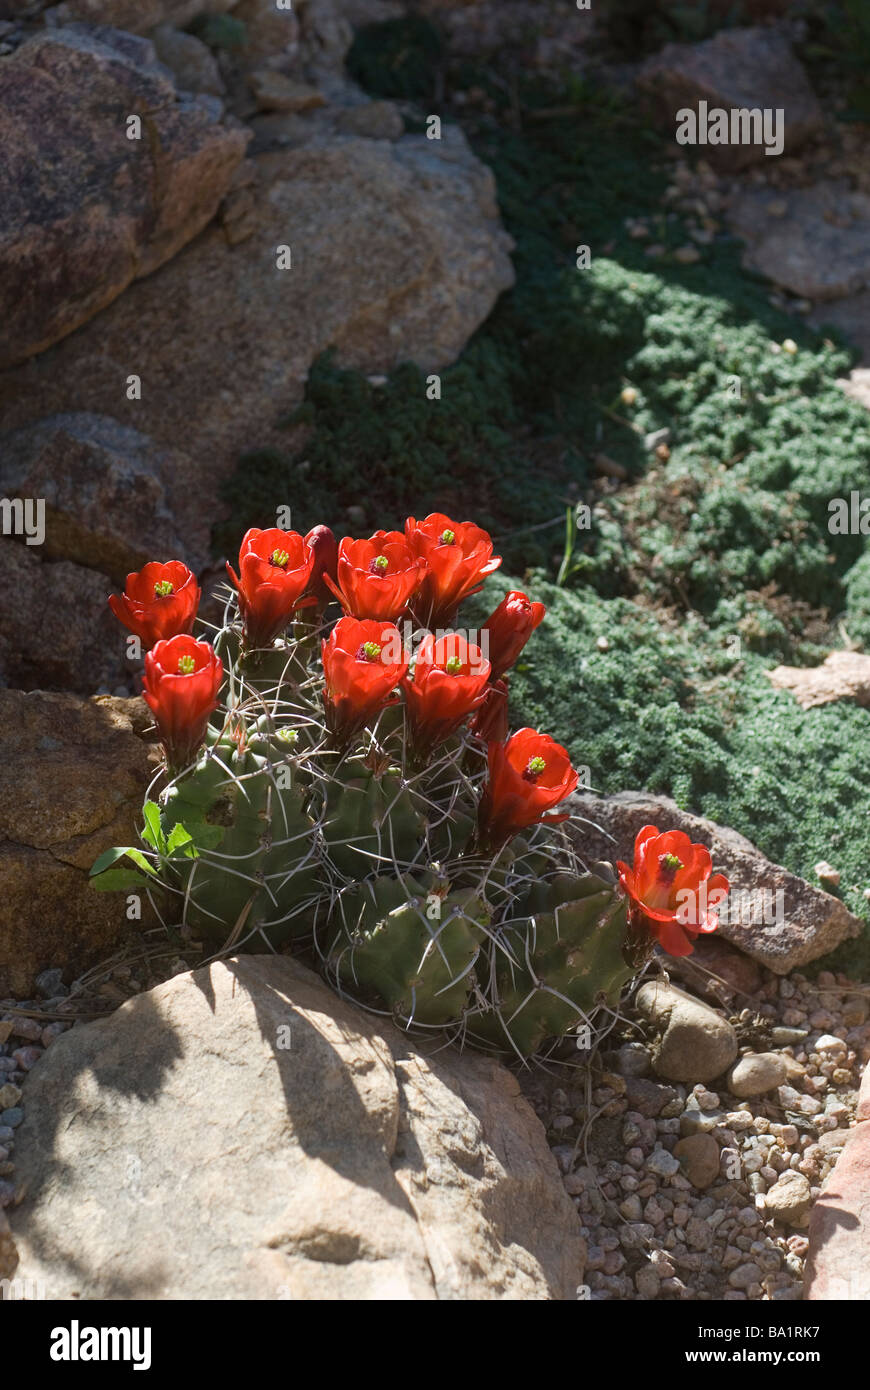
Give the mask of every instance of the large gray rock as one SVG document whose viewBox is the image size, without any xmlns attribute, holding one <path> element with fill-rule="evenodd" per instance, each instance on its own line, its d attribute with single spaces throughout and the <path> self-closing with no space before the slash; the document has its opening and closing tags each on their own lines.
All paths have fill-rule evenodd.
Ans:
<svg viewBox="0 0 870 1390">
<path fill-rule="evenodd" d="M 851 189 L 846 179 L 833 179 L 786 191 L 745 188 L 730 200 L 728 215 L 732 229 L 747 242 L 742 263 L 795 295 L 817 301 L 827 301 L 853 295 L 870 285 L 870 195 Z M 837 323 L 837 310 L 818 309 L 817 321 Z M 848 323 L 840 319 L 843 330 L 848 332 Z"/>
<path fill-rule="evenodd" d="M 677 112 L 688 107 L 698 110 L 700 101 L 707 101 L 709 109 L 784 109 L 785 153 L 791 154 L 823 127 L 823 111 L 801 66 L 783 33 L 771 28 L 722 29 L 714 38 L 698 44 L 669 44 L 643 64 L 637 76 L 637 84 L 667 128 L 675 134 Z M 767 160 L 764 144 L 706 145 L 701 150 L 708 161 L 728 170 Z"/>
<path fill-rule="evenodd" d="M 377 1300 L 571 1299 L 583 1275 L 584 1249 L 577 1214 L 563 1187 L 542 1127 L 509 1073 L 491 1059 L 439 1050 L 427 1058 L 403 1036 L 342 1001 L 312 973 L 287 958 L 250 956 L 187 973 L 129 1002 L 107 1020 L 77 1028 L 57 1040 L 27 1083 L 25 1120 L 16 1140 L 16 1172 L 24 1197 L 9 1215 L 21 1259 L 17 1278 L 42 1278 L 50 1298 Z"/>
<path fill-rule="evenodd" d="M 111 303 L 133 281 L 167 262 L 211 220 L 244 153 L 249 134 L 238 124 L 222 124 L 220 103 L 213 97 L 177 94 L 170 72 L 157 62 L 152 44 L 121 31 L 74 25 L 33 36 L 0 62 L 0 123 L 5 157 L 0 165 L 0 367 L 18 363 L 67 335 Z M 128 355 L 112 386 L 121 396 L 132 359 Z M 128 138 L 128 117 L 141 118 L 141 138 Z"/>
<path fill-rule="evenodd" d="M 632 863 L 635 834 L 646 824 L 657 824 L 660 830 L 679 829 L 710 849 L 715 870 L 726 873 L 732 894 L 767 892 L 775 909 L 777 893 L 782 892 L 783 922 L 721 921 L 718 933 L 753 959 L 778 974 L 785 974 L 833 950 L 843 941 L 861 934 L 864 924 L 836 898 L 768 860 L 748 839 L 732 830 L 682 810 L 672 799 L 640 791 L 628 791 L 605 798 L 576 793 L 567 807 L 578 820 L 569 824 L 570 832 L 586 862 L 619 859 Z"/>
<path fill-rule="evenodd" d="M 90 325 L 25 366 L 0 375 L 0 412 L 9 428 L 70 409 L 111 415 L 172 449 L 182 446 L 195 467 L 190 491 L 210 521 L 219 480 L 235 467 L 238 452 L 256 445 L 287 448 L 287 433 L 273 428 L 276 419 L 301 400 L 310 362 L 332 344 L 343 362 L 377 372 L 409 359 L 432 371 L 453 361 L 513 278 L 509 238 L 500 224 L 492 172 L 475 158 L 457 127 L 447 127 L 441 142 L 408 135 L 394 143 L 338 135 L 255 160 L 259 181 L 244 191 L 251 199 L 246 239 L 231 247 L 221 227 L 213 226 L 155 274 L 134 284 Z M 124 383 L 130 370 L 141 376 L 141 400 L 127 400 Z M 277 269 L 278 247 L 290 246 L 292 268 Z"/>
<path fill-rule="evenodd" d="M 74 976 L 110 952 L 124 930 L 126 903 L 122 895 L 98 893 L 88 886 L 88 872 L 97 856 L 115 844 L 136 844 L 135 826 L 154 767 L 140 733 L 150 718 L 141 700 L 96 699 L 83 701 L 72 695 L 0 690 L 0 947 L 0 997 L 31 998 L 37 974 L 49 967 L 60 967 Z"/>
<path fill-rule="evenodd" d="M 70 561 L 97 571 L 123 586 L 127 573 L 151 559 L 181 559 L 197 570 L 209 557 L 210 517 L 204 514 L 201 494 L 191 488 L 190 464 L 183 454 L 160 447 L 134 429 L 108 417 L 79 412 L 47 418 L 36 425 L 0 436 L 0 496 L 42 500 L 45 505 L 45 538 L 37 553 L 46 559 Z"/>
</svg>

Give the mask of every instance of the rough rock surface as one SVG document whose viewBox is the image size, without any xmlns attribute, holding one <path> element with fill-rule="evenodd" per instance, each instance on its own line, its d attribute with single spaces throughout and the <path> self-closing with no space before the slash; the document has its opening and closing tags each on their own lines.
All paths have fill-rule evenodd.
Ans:
<svg viewBox="0 0 870 1390">
<path fill-rule="evenodd" d="M 729 1073 L 728 1086 L 732 1094 L 739 1098 L 748 1098 L 765 1094 L 786 1082 L 787 1076 L 787 1066 L 785 1061 L 779 1054 L 766 1052 L 757 1054 L 748 1053 L 741 1057 Z"/>
<path fill-rule="evenodd" d="M 216 58 L 208 46 L 195 36 L 174 28 L 170 25 L 159 25 L 151 35 L 157 57 L 173 74 L 177 88 L 181 91 L 203 92 L 219 97 L 225 95 L 225 85 Z"/>
<path fill-rule="evenodd" d="M 135 283 L 92 324 L 23 367 L 0 374 L 0 413 L 10 427 L 58 412 L 81 409 L 110 415 L 172 448 L 183 447 L 195 466 L 186 480 L 208 516 L 219 479 L 234 467 L 238 452 L 256 445 L 287 445 L 286 433 L 270 430 L 276 418 L 300 401 L 308 368 L 318 354 L 334 343 L 342 361 L 374 372 L 411 358 L 432 371 L 452 361 L 513 279 L 509 238 L 500 225 L 492 173 L 474 157 L 458 129 L 450 126 L 441 142 L 409 135 L 394 143 L 348 137 L 261 157 L 250 235 L 232 247 L 220 227 L 211 227 L 157 273 Z M 141 400 L 127 400 L 124 384 L 132 362 L 142 381 Z M 277 247 L 290 246 L 291 269 L 277 269 Z"/>
<path fill-rule="evenodd" d="M 314 974 L 286 958 L 248 956 L 182 975 L 130 1001 L 107 1020 L 75 1029 L 58 1040 L 29 1080 L 26 1114 L 16 1145 L 16 1173 L 24 1199 L 10 1214 L 21 1261 L 18 1278 L 43 1278 L 49 1298 L 414 1299 L 571 1299 L 582 1279 L 585 1252 L 578 1221 L 539 1123 L 511 1075 L 492 1059 L 440 1051 L 427 1059 L 404 1037 L 340 1000 Z"/>
<path fill-rule="evenodd" d="M 291 10 L 278 10 L 272 0 L 240 0 L 233 17 L 245 24 L 246 38 L 244 51 L 238 56 L 248 68 L 261 66 L 285 71 L 296 65 L 299 57 L 300 22 L 298 1 Z M 343 62 L 344 52 L 344 48 L 340 56 Z"/>
<path fill-rule="evenodd" d="M 733 231 L 747 242 L 742 262 L 747 268 L 761 273 L 796 296 L 821 302 L 853 295 L 870 284 L 870 195 L 851 189 L 846 179 L 822 180 L 810 187 L 782 190 L 745 188 L 730 202 L 728 216 Z M 820 308 L 817 320 L 836 323 L 836 315 Z M 770 215 L 769 209 L 774 207 L 779 215 Z"/>
<path fill-rule="evenodd" d="M 0 172 L 0 301 L 6 306 L 0 328 L 0 367 L 19 362 L 69 334 L 109 304 L 137 277 L 146 276 L 172 257 L 211 220 L 242 157 L 249 137 L 239 124 L 222 124 L 220 103 L 213 98 L 178 94 L 168 70 L 157 62 L 153 45 L 126 32 L 75 25 L 34 35 L 0 63 L 0 124 L 4 132 L 4 159 Z M 122 395 L 131 357 L 127 354 L 112 385 Z M 128 139 L 128 117 L 141 117 L 141 138 Z"/>
<path fill-rule="evenodd" d="M 150 559 L 182 559 L 195 570 L 205 563 L 209 552 L 209 519 L 204 515 L 201 497 L 192 494 L 185 455 L 156 446 L 143 434 L 108 417 L 79 412 L 48 418 L 34 426 L 0 436 L 0 496 L 45 501 L 45 541 L 37 550 L 45 559 L 70 561 L 100 572 L 122 585 L 128 573 Z"/>
<path fill-rule="evenodd" d="M 807 320 L 811 325 L 821 330 L 833 329 L 844 336 L 859 353 L 859 359 L 864 365 L 853 370 L 849 378 L 839 381 L 839 385 L 863 404 L 867 405 L 870 395 L 867 384 L 870 379 L 870 369 L 867 365 L 870 361 L 870 290 L 866 289 L 840 300 L 820 303 Z"/>
<path fill-rule="evenodd" d="M 736 1035 L 729 1022 L 700 1001 L 663 981 L 649 981 L 641 986 L 634 999 L 638 1010 L 662 1030 L 660 1045 L 652 1060 L 656 1074 L 670 1081 L 698 1083 L 710 1081 L 724 1073 L 737 1056 L 738 1044 Z"/>
<path fill-rule="evenodd" d="M 835 1300 L 866 1301 L 870 1298 L 870 1065 L 863 1074 L 857 1114 L 857 1125 L 847 1141 L 828 1183 L 812 1210 L 809 1228 L 809 1248 L 805 1297 L 810 1300 L 825 1301 Z"/>
<path fill-rule="evenodd" d="M 838 380 L 838 385 L 849 395 L 870 410 L 870 367 L 860 367 L 853 369 L 848 378 Z M 867 300 L 868 324 L 870 326 L 870 292 L 865 296 L 858 296 Z M 865 358 L 870 360 L 870 332 L 868 332 Z"/>
<path fill-rule="evenodd" d="M 851 699 L 863 706 L 870 706 L 870 655 L 846 651 L 831 652 L 820 667 L 805 668 L 780 666 L 766 672 L 775 688 L 790 690 L 803 708 L 811 708 L 842 699 Z"/>
<path fill-rule="evenodd" d="M 16 597 L 0 606 L 0 685 L 24 690 L 45 689 L 68 690 L 90 695 L 102 688 L 113 690 L 128 683 L 135 668 L 127 659 L 123 632 L 106 604 L 113 586 L 109 578 L 95 570 L 65 561 L 51 562 L 40 559 L 40 550 L 3 537 L 0 541 L 0 583 L 3 593 Z"/>
<path fill-rule="evenodd" d="M 669 976 L 678 975 L 694 993 L 706 996 L 715 1005 L 738 996 L 740 1008 L 753 999 L 762 982 L 761 969 L 754 961 L 731 946 L 717 933 L 696 938 L 692 955 L 680 958 L 668 957 L 666 963 Z"/>
<path fill-rule="evenodd" d="M 0 1279 L 12 1277 L 18 1265 L 18 1256 L 17 1249 L 13 1240 L 5 1210 L 0 1210 Z"/>
<path fill-rule="evenodd" d="M 680 809 L 672 799 L 640 791 L 629 791 L 601 798 L 586 793 L 574 795 L 567 807 L 578 819 L 568 825 L 585 861 L 622 859 L 631 862 L 635 835 L 646 823 L 685 831 L 694 842 L 702 842 L 710 849 L 715 869 L 727 875 L 732 894 L 767 891 L 775 908 L 776 894 L 782 890 L 783 922 L 721 921 L 718 933 L 753 959 L 778 974 L 785 974 L 833 950 L 841 941 L 860 935 L 864 924 L 836 898 L 766 859 L 745 836 Z M 751 898 L 747 906 L 764 906 Z"/>
<path fill-rule="evenodd" d="M 636 82 L 670 130 L 676 131 L 676 112 L 684 108 L 698 109 L 699 101 L 706 101 L 709 108 L 740 109 L 784 109 L 785 154 L 791 154 L 822 127 L 823 111 L 785 36 L 772 28 L 723 29 L 711 39 L 697 44 L 669 44 L 642 65 Z M 736 169 L 767 160 L 764 144 L 706 145 L 702 149 L 709 162 L 725 169 Z"/>
<path fill-rule="evenodd" d="M 31 997 L 36 974 L 52 965 L 79 973 L 115 944 L 125 924 L 123 897 L 95 892 L 87 886 L 88 871 L 98 855 L 114 844 L 135 843 L 135 823 L 153 768 L 146 743 L 137 735 L 147 721 L 142 701 L 101 698 L 83 701 L 70 694 L 0 690 L 0 937 L 0 996 Z"/>
<path fill-rule="evenodd" d="M 108 26 L 143 35 L 159 24 L 171 24 L 181 29 L 200 14 L 223 13 L 233 8 L 235 0 L 65 0 L 46 10 L 46 24 L 58 26 L 78 22 Z"/>
</svg>

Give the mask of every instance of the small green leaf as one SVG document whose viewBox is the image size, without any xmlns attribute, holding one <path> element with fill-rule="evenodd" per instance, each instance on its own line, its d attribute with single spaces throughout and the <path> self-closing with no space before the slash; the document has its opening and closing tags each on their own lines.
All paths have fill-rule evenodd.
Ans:
<svg viewBox="0 0 870 1390">
<path fill-rule="evenodd" d="M 143 815 L 145 822 L 145 827 L 142 833 L 142 838 L 160 853 L 166 853 L 166 841 L 161 826 L 159 805 L 152 801 L 147 801 L 143 808 Z"/>
<path fill-rule="evenodd" d="M 90 877 L 89 886 L 98 891 L 121 891 L 136 887 L 148 887 L 148 879 L 142 874 L 132 869 L 124 868 L 109 868 L 98 875 Z"/>
<path fill-rule="evenodd" d="M 90 877 L 92 878 L 106 871 L 120 859 L 127 855 L 142 869 L 152 877 L 156 875 L 156 871 L 142 852 L 134 847 L 125 846 L 111 848 L 98 857 L 90 871 Z"/>
<path fill-rule="evenodd" d="M 173 828 L 166 842 L 166 853 L 171 856 L 178 850 L 183 850 L 186 857 L 196 857 L 197 851 L 193 837 L 183 824 L 179 822 Z"/>
</svg>

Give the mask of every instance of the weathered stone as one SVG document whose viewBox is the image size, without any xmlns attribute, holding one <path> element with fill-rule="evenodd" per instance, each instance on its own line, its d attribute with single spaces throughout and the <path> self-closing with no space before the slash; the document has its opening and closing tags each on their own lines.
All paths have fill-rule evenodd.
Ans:
<svg viewBox="0 0 870 1390">
<path fill-rule="evenodd" d="M 767 903 L 775 905 L 778 892 L 782 891 L 783 921 L 721 921 L 718 934 L 763 966 L 778 974 L 785 974 L 829 952 L 845 940 L 860 935 L 864 925 L 838 899 L 768 860 L 748 839 L 734 831 L 680 809 L 672 799 L 641 791 L 629 791 L 606 797 L 577 794 L 566 804 L 572 814 L 585 819 L 568 828 L 585 861 L 622 859 L 631 862 L 635 835 L 644 825 L 652 823 L 663 829 L 679 829 L 710 849 L 715 869 L 726 873 L 732 893 L 756 895 L 747 901 L 757 903 L 760 890 L 767 894 Z"/>
<path fill-rule="evenodd" d="M 648 97 L 656 113 L 673 133 L 677 129 L 677 112 L 690 107 L 697 112 L 701 101 L 707 102 L 709 109 L 783 109 L 784 153 L 791 154 L 823 126 L 823 112 L 804 71 L 782 32 L 767 28 L 723 29 L 711 39 L 697 44 L 669 44 L 643 64 L 636 78 L 639 90 Z M 766 160 L 764 143 L 700 146 L 705 158 L 723 168 L 735 169 Z"/>
<path fill-rule="evenodd" d="M 863 290 L 839 300 L 820 303 L 806 320 L 813 326 L 819 329 L 833 328 L 843 335 L 858 351 L 860 362 L 865 365 L 853 369 L 848 378 L 838 381 L 838 385 L 864 405 L 870 404 L 870 349 L 870 290 Z"/>
<path fill-rule="evenodd" d="M 728 1088 L 733 1095 L 742 1099 L 765 1094 L 785 1083 L 787 1076 L 787 1067 L 784 1059 L 776 1053 L 746 1054 L 732 1068 L 728 1077 Z"/>
<path fill-rule="evenodd" d="M 722 1074 L 734 1059 L 738 1049 L 736 1034 L 727 1020 L 693 997 L 661 981 L 651 981 L 641 986 L 634 999 L 637 1009 L 663 1030 L 659 1051 L 654 1055 L 653 1068 L 658 1075 L 673 1081 L 707 1082 Z"/>
<path fill-rule="evenodd" d="M 325 98 L 320 90 L 306 83 L 296 81 L 284 74 L 267 68 L 261 68 L 251 73 L 248 81 L 259 108 L 264 111 L 302 113 L 325 105 Z"/>
<path fill-rule="evenodd" d="M 851 699 L 863 706 L 870 706 L 870 655 L 847 651 L 836 651 L 829 654 L 821 666 L 808 668 L 780 666 L 768 670 L 766 674 L 776 688 L 790 690 L 802 708 L 812 708 L 842 699 Z"/>
<path fill-rule="evenodd" d="M 870 195 L 851 190 L 846 180 L 826 180 L 790 191 L 745 189 L 730 202 L 728 215 L 733 231 L 746 241 L 743 265 L 764 275 L 794 295 L 820 302 L 853 295 L 870 284 Z M 782 217 L 769 217 L 766 207 L 775 200 L 785 202 L 786 210 Z M 831 318 L 827 309 L 818 310 L 819 319 Z"/>
<path fill-rule="evenodd" d="M 158 59 L 172 72 L 178 91 L 202 92 L 220 97 L 225 94 L 225 84 L 214 55 L 207 45 L 194 35 L 183 32 L 169 25 L 161 25 L 153 31 L 151 37 Z"/>
<path fill-rule="evenodd" d="M 316 1299 L 571 1299 L 582 1277 L 585 1252 L 578 1221 L 539 1123 L 512 1075 L 490 1058 L 440 1051 L 426 1058 L 405 1037 L 341 1000 L 313 974 L 287 958 L 250 956 L 211 965 L 130 1000 L 109 1019 L 69 1031 L 55 1042 L 28 1082 L 27 1115 L 16 1140 L 16 1172 L 24 1198 L 10 1215 L 24 1277 L 41 1278 L 53 1298 Z"/>
<path fill-rule="evenodd" d="M 665 1106 L 675 1099 L 676 1093 L 672 1087 L 660 1085 L 648 1080 L 636 1076 L 628 1075 L 625 1082 L 625 1094 L 629 1108 L 646 1117 L 657 1117 Z"/>
<path fill-rule="evenodd" d="M 137 34 L 146 34 L 157 25 L 168 24 L 181 28 L 203 13 L 223 13 L 233 8 L 235 0 L 65 0 L 45 11 L 47 25 L 59 26 L 79 22 L 107 26 Z"/>
<path fill-rule="evenodd" d="M 275 420 L 301 400 L 310 363 L 326 348 L 335 344 L 340 361 L 373 372 L 409 359 L 432 371 L 452 361 L 514 278 L 508 251 L 512 243 L 500 224 L 492 173 L 473 156 L 458 128 L 450 127 L 441 143 L 410 135 L 394 143 L 347 138 L 260 157 L 250 235 L 231 248 L 221 227 L 211 227 L 157 273 L 135 283 L 92 324 L 23 367 L 0 374 L 0 414 L 9 428 L 61 411 L 85 410 L 112 415 L 174 450 L 181 440 L 192 465 L 183 478 L 206 519 L 216 516 L 219 483 L 236 465 L 238 453 L 255 445 L 287 448 L 287 432 L 273 428 Z M 128 401 L 122 388 L 132 362 L 143 383 L 142 400 Z M 277 248 L 290 247 L 291 269 L 278 269 Z"/>
<path fill-rule="evenodd" d="M 0 62 L 0 124 L 4 132 L 4 159 L 0 169 L 0 367 L 20 362 L 63 338 L 107 306 L 136 278 L 149 275 L 197 234 L 213 216 L 249 139 L 242 126 L 221 124 L 219 103 L 213 98 L 177 94 L 168 71 L 157 63 L 151 43 L 119 31 L 74 26 L 33 36 Z M 123 394 L 133 355 L 117 366 L 112 388 L 116 396 Z M 142 138 L 128 138 L 128 117 L 141 116 Z"/>
<path fill-rule="evenodd" d="M 674 1156 L 681 1161 L 688 1179 L 696 1189 L 702 1190 L 712 1185 L 718 1179 L 720 1168 L 720 1151 L 715 1139 L 710 1134 L 698 1133 L 681 1138 L 674 1147 Z"/>
<path fill-rule="evenodd" d="M 299 59 L 300 19 L 301 8 L 298 0 L 291 9 L 278 9 L 273 0 L 241 0 L 234 8 L 234 18 L 245 24 L 245 44 L 239 58 L 247 68 L 268 67 L 283 71 L 295 70 Z M 340 55 L 343 62 L 345 48 Z"/>
<path fill-rule="evenodd" d="M 832 1300 L 867 1301 L 870 1297 L 870 1069 L 869 1065 L 863 1073 L 858 1102 L 856 1127 L 849 1133 L 834 1131 L 821 1136 L 821 1145 L 826 1148 L 833 1147 L 838 1140 L 843 1150 L 821 1195 L 813 1207 L 809 1227 L 809 1249 L 806 1271 L 805 1297 L 810 1300 Z"/>
<path fill-rule="evenodd" d="M 4 1209 L 0 1208 L 0 1279 L 11 1278 L 14 1274 L 19 1262 L 18 1253 L 9 1227 L 8 1218 Z"/>
<path fill-rule="evenodd" d="M 122 586 L 129 571 L 140 568 L 148 559 L 182 559 L 196 570 L 206 562 L 209 553 L 210 519 L 204 512 L 202 498 L 191 490 L 188 462 L 182 453 L 159 447 L 139 432 L 108 417 L 82 413 L 74 413 L 48 418 L 33 426 L 0 436 L 0 495 L 23 499 L 41 499 L 45 505 L 45 536 L 43 545 L 28 547 L 47 560 L 68 560 L 109 576 L 114 583 Z"/>
<path fill-rule="evenodd" d="M 680 958 L 668 958 L 668 970 L 671 975 L 678 975 L 694 992 L 702 994 L 714 1002 L 737 993 L 745 999 L 754 996 L 761 983 L 761 971 L 756 963 L 727 943 L 718 932 L 712 935 L 700 936 L 695 940 L 693 955 Z"/>
<path fill-rule="evenodd" d="M 299 58 L 302 74 L 315 81 L 334 74 L 343 78 L 344 61 L 353 39 L 353 27 L 343 12 L 343 0 L 298 0 L 297 7 L 299 15 Z M 269 0 L 259 0 L 260 7 L 265 7 Z M 257 3 L 257 0 L 243 0 L 243 3 Z"/>
<path fill-rule="evenodd" d="M 765 1194 L 765 1212 L 768 1217 L 778 1222 L 800 1228 L 806 1226 L 811 1200 L 810 1184 L 806 1176 L 788 1168 Z"/>
<path fill-rule="evenodd" d="M 402 136 L 404 129 L 404 121 L 398 108 L 392 101 L 370 101 L 341 109 L 337 116 L 337 128 L 344 134 L 359 136 L 370 139 L 382 139 L 397 140 Z"/>
<path fill-rule="evenodd" d="M 0 690 L 0 918 L 0 996 L 32 997 L 38 974 L 52 965 L 79 974 L 116 943 L 125 925 L 123 896 L 99 893 L 88 887 L 88 871 L 99 854 L 115 844 L 136 844 L 136 827 L 146 786 L 154 771 L 148 748 L 135 731 L 146 723 L 142 701 L 104 697 L 83 701 L 70 694 Z"/>
<path fill-rule="evenodd" d="M 16 541 L 0 537 L 0 585 L 6 594 L 15 594 L 15 601 L 0 605 L 0 685 L 23 689 L 69 690 L 89 695 L 104 687 L 113 690 L 129 682 L 135 667 L 126 660 L 123 633 L 107 606 L 107 595 L 113 590 L 110 580 L 96 571 L 68 562 L 49 563 L 39 560 L 39 551 Z"/>
<path fill-rule="evenodd" d="M 809 1248 L 805 1280 L 805 1299 L 818 1301 L 845 1300 L 858 1302 L 870 1300 L 870 1124 L 865 1118 L 848 1139 L 823 1192 L 814 1205 L 809 1224 Z"/>
<path fill-rule="evenodd" d="M 870 1066 L 866 1066 L 864 1071 L 859 1092 L 858 1102 L 856 1116 L 857 1121 L 870 1120 Z"/>
</svg>

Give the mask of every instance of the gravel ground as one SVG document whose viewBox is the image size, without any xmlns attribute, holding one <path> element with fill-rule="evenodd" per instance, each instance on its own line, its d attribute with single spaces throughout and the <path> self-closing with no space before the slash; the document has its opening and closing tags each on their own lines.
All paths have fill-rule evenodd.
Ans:
<svg viewBox="0 0 870 1390">
<path fill-rule="evenodd" d="M 782 979 L 765 971 L 749 1008 L 733 1013 L 727 992 L 722 1012 L 737 1030 L 741 1059 L 728 1084 L 741 1091 L 770 1085 L 765 1093 L 741 1098 L 725 1088 L 725 1079 L 695 1086 L 661 1081 L 654 1072 L 656 1029 L 629 1006 L 613 1031 L 588 1061 L 553 1061 L 522 1076 L 524 1090 L 543 1121 L 567 1190 L 578 1209 L 588 1247 L 587 1285 L 592 1300 L 674 1299 L 678 1300 L 800 1300 L 810 1205 L 823 1189 L 854 1119 L 861 1070 L 870 1058 L 869 988 L 824 971 L 812 983 L 799 973 Z M 162 946 L 153 955 L 104 967 L 66 989 L 57 970 L 42 973 L 37 1000 L 0 1000 L 0 1208 L 14 1201 L 14 1133 L 23 1119 L 27 1074 L 72 1020 L 104 1016 L 130 996 L 193 966 Z"/>
<path fill-rule="evenodd" d="M 537 1073 L 523 1086 L 544 1123 L 567 1190 L 579 1211 L 589 1252 L 587 1279 L 591 1299 L 769 1300 L 786 1301 L 801 1299 L 810 1207 L 828 1180 L 854 1119 L 861 1073 L 870 1056 L 869 988 L 824 971 L 812 983 L 799 973 L 783 978 L 765 972 L 752 1007 L 735 1014 L 724 1008 L 740 1039 L 740 1065 L 727 1084 L 740 1091 L 770 1085 L 765 1093 L 743 1098 L 726 1089 L 725 1079 L 693 1086 L 659 1081 L 652 1072 L 656 1038 L 650 1024 L 631 1010 L 589 1064 L 565 1064 Z"/>
</svg>

